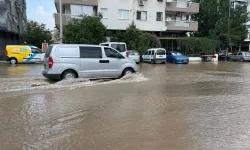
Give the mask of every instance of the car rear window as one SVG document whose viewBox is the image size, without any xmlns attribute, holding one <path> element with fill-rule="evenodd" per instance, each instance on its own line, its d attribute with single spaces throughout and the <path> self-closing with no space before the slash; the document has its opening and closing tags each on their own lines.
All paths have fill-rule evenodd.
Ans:
<svg viewBox="0 0 250 150">
<path fill-rule="evenodd" d="M 45 57 L 49 57 L 51 53 L 53 46 L 49 46 L 46 51 L 45 56 Z"/>
<path fill-rule="evenodd" d="M 157 50 L 157 55 L 165 55 L 166 53 L 166 51 L 164 50 Z"/>
<path fill-rule="evenodd" d="M 111 47 L 115 49 L 120 52 L 125 52 L 126 50 L 125 44 L 111 44 Z"/>
<path fill-rule="evenodd" d="M 80 58 L 102 58 L 102 51 L 101 47 L 94 47 L 80 46 Z"/>
</svg>

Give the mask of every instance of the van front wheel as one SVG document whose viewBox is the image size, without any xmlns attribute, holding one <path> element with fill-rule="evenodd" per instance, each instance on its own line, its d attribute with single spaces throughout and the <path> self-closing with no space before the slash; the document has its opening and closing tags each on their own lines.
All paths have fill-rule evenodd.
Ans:
<svg viewBox="0 0 250 150">
<path fill-rule="evenodd" d="M 10 64 L 14 65 L 17 64 L 17 60 L 15 58 L 11 58 L 10 60 Z"/>
<path fill-rule="evenodd" d="M 72 79 L 76 78 L 76 76 L 75 72 L 74 72 L 70 70 L 67 71 L 66 70 L 63 74 L 62 78 L 65 79 Z"/>
<path fill-rule="evenodd" d="M 129 75 L 134 73 L 134 70 L 131 68 L 127 68 L 123 71 L 122 76 Z"/>
</svg>

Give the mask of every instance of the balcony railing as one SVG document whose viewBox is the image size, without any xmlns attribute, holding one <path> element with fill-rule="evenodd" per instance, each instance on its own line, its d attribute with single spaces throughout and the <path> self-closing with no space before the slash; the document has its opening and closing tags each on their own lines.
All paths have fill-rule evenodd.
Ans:
<svg viewBox="0 0 250 150">
<path fill-rule="evenodd" d="M 199 13 L 199 10 L 200 4 L 198 3 L 189 2 L 185 3 L 181 3 L 174 1 L 172 2 L 167 2 L 166 5 L 166 11 L 171 12 L 181 12 L 193 14 Z"/>
<path fill-rule="evenodd" d="M 167 30 L 176 31 L 198 31 L 198 22 L 196 21 L 179 21 L 173 20 L 175 21 L 166 21 L 166 24 Z"/>
<path fill-rule="evenodd" d="M 97 6 L 98 5 L 97 0 L 61 0 L 62 2 L 62 4 L 69 4 L 84 5 Z M 56 5 L 58 2 L 59 4 L 59 0 L 55 0 Z"/>
<path fill-rule="evenodd" d="M 68 25 L 68 24 L 73 18 L 77 18 L 75 19 L 80 18 L 78 19 L 82 18 L 78 15 L 64 14 L 62 14 L 62 24 L 64 25 Z M 59 25 L 60 23 L 60 14 L 56 13 L 54 15 L 55 20 L 55 24 Z"/>
</svg>

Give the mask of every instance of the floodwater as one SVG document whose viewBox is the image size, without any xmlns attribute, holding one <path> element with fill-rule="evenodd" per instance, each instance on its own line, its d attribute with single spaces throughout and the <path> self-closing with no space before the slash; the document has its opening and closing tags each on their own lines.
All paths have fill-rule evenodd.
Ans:
<svg viewBox="0 0 250 150">
<path fill-rule="evenodd" d="M 51 82 L 41 76 L 42 66 L 37 64 L 12 66 L 5 64 L 0 64 L 0 141 L 1 149 L 46 149 L 50 150 L 61 149 L 77 150 L 98 149 L 106 150 L 121 149 L 144 149 L 154 150 L 158 149 L 189 150 L 233 150 L 237 149 L 244 150 L 250 149 L 250 63 L 225 62 L 217 63 L 196 63 L 187 65 L 159 64 L 155 65 L 149 64 L 140 64 L 140 73 L 117 80 L 103 80 L 91 81 L 84 79 L 78 79 L 69 81 Z"/>
</svg>

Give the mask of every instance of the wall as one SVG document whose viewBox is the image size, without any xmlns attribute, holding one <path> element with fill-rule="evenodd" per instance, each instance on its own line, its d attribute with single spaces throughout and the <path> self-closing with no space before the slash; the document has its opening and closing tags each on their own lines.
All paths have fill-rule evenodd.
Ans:
<svg viewBox="0 0 250 150">
<path fill-rule="evenodd" d="M 145 5 L 143 6 L 139 6 L 138 4 L 138 0 L 99 0 L 98 5 L 98 11 L 99 13 L 101 8 L 108 8 L 108 18 L 102 20 L 105 25 L 106 25 L 108 29 L 113 30 L 125 30 L 133 20 L 138 28 L 141 30 L 150 31 L 162 31 L 166 30 L 165 21 L 165 8 L 166 4 L 164 0 L 164 2 L 159 2 L 156 0 L 149 0 L 145 1 Z M 119 19 L 118 9 L 130 10 L 129 11 L 129 19 L 127 20 L 119 20 L 118 17 Z M 147 19 L 146 21 L 136 20 L 136 11 L 147 11 Z M 161 21 L 156 21 L 156 12 L 163 12 L 163 20 Z"/>
</svg>

